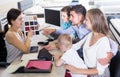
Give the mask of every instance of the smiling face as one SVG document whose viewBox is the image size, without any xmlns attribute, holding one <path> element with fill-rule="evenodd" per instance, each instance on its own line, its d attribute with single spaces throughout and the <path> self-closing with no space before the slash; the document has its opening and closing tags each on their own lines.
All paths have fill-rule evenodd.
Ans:
<svg viewBox="0 0 120 77">
<path fill-rule="evenodd" d="M 73 25 L 77 25 L 82 22 L 83 22 L 83 15 L 79 13 L 78 15 L 75 11 L 71 11 L 70 14 L 70 20 L 71 20 Z"/>
<path fill-rule="evenodd" d="M 17 18 L 16 20 L 11 20 L 12 25 L 13 25 L 19 28 L 23 25 L 24 19 L 23 18 L 23 14 L 21 13 Z"/>
</svg>

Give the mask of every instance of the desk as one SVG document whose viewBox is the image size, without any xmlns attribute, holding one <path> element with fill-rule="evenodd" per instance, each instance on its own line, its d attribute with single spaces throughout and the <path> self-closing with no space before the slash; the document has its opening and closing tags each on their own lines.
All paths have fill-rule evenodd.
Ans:
<svg viewBox="0 0 120 77">
<path fill-rule="evenodd" d="M 2 77 L 64 77 L 65 73 L 65 71 L 63 67 L 56 67 L 53 61 L 53 65 L 51 73 L 19 73 L 13 74 L 9 74 L 8 71 L 12 71 L 13 68 L 14 70 L 14 67 L 18 66 L 16 65 L 22 62 L 18 59 L 15 59 L 17 60 L 13 62 L 7 69 L 7 70 L 5 70 L 2 76 Z M 10 70 L 8 70 L 9 68 Z M 8 76 L 6 76 L 6 75 L 7 75 Z"/>
<path fill-rule="evenodd" d="M 21 73 L 11 74 L 12 71 L 16 70 L 16 67 L 17 69 L 22 62 L 23 65 L 27 65 L 25 64 L 29 61 L 26 60 L 21 62 L 20 58 L 21 60 L 21 57 L 19 57 L 9 66 L 8 67 L 8 68 L 4 70 L 4 71 L 1 75 L 3 76 L 0 76 L 1 77 L 64 77 L 65 73 L 65 69 L 61 66 L 62 67 L 56 67 L 54 62 L 53 61 L 53 65 L 51 73 Z M 40 35 L 32 36 L 34 37 L 30 40 L 32 40 L 31 44 L 33 45 L 37 45 L 37 41 L 42 40 L 43 40 L 43 41 L 47 39 L 47 37 L 46 37 L 41 34 Z M 50 52 L 53 54 L 54 54 L 58 52 L 59 51 L 54 51 L 56 50 Z"/>
</svg>

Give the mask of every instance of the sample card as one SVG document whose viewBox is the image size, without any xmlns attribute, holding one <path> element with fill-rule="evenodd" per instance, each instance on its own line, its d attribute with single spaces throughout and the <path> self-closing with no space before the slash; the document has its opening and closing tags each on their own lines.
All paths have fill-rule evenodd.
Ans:
<svg viewBox="0 0 120 77">
<path fill-rule="evenodd" d="M 31 15 L 33 16 L 25 16 L 24 20 L 25 18 L 24 27 L 24 34 L 26 38 L 27 35 L 29 30 L 32 29 L 34 34 L 35 35 L 39 35 L 39 29 L 38 31 L 39 26 L 37 20 L 37 16 L 35 15 Z"/>
</svg>

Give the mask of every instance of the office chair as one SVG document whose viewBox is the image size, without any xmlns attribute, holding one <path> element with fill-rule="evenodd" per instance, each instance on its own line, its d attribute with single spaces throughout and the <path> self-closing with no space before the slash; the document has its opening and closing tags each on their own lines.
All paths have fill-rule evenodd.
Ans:
<svg viewBox="0 0 120 77">
<path fill-rule="evenodd" d="M 4 27 L 4 29 L 5 31 L 0 32 L 0 67 L 6 67 L 10 64 L 6 62 L 7 52 L 7 50 L 5 44 L 5 39 L 4 41 L 5 34 L 8 30 L 9 28 L 7 23 Z"/>
<path fill-rule="evenodd" d="M 117 52 L 117 53 L 112 59 L 110 63 L 110 77 L 120 77 L 120 51 Z"/>
</svg>

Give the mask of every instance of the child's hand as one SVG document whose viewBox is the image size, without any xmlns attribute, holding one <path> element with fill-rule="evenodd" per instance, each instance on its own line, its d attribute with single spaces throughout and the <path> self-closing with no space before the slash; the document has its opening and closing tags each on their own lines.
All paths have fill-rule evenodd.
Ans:
<svg viewBox="0 0 120 77">
<path fill-rule="evenodd" d="M 107 52 L 107 57 L 106 58 L 102 58 L 98 59 L 98 61 L 101 65 L 105 65 L 109 63 L 113 56 L 113 53 L 111 52 Z"/>
<path fill-rule="evenodd" d="M 56 44 L 52 43 L 50 43 L 47 45 L 43 47 L 46 48 L 48 50 L 56 50 L 57 49 Z"/>
</svg>

